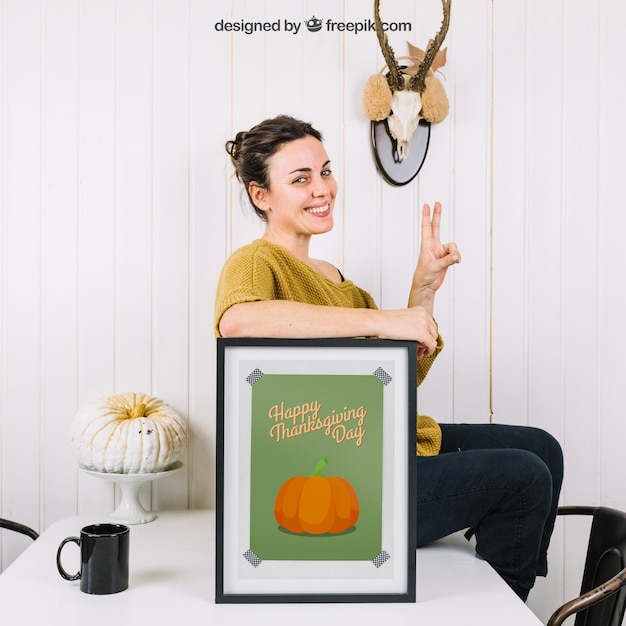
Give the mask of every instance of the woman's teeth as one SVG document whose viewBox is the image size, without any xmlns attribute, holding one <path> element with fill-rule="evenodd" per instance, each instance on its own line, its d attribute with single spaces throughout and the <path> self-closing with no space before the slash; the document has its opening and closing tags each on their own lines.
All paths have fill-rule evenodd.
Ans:
<svg viewBox="0 0 626 626">
<path fill-rule="evenodd" d="M 318 207 L 307 209 L 306 210 L 306 211 L 314 214 L 318 214 L 326 212 L 329 208 L 328 204 L 325 205 L 320 207 Z"/>
</svg>

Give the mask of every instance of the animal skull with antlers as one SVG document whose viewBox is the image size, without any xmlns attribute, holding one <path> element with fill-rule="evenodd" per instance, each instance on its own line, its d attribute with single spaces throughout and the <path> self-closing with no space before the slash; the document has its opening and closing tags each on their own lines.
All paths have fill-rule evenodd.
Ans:
<svg viewBox="0 0 626 626">
<path fill-rule="evenodd" d="M 410 56 L 396 58 L 394 52 L 389 43 L 387 35 L 383 30 L 379 10 L 380 0 L 374 0 L 374 18 L 377 36 L 388 71 L 384 76 L 382 71 L 368 78 L 363 95 L 363 106 L 366 116 L 373 121 L 387 120 L 389 131 L 397 143 L 398 155 L 401 161 L 408 156 L 411 139 L 421 119 L 434 123 L 441 122 L 447 116 L 449 108 L 448 100 L 443 86 L 433 72 L 446 63 L 446 50 L 439 51 L 449 28 L 451 0 L 442 0 L 443 10 L 443 20 L 439 31 L 424 52 L 408 43 Z M 408 59 L 413 64 L 405 68 L 400 66 L 397 59 Z"/>
</svg>

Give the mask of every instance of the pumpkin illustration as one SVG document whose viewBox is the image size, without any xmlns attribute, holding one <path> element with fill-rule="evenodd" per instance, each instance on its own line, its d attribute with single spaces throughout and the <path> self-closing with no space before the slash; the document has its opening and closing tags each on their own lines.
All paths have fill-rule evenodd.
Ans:
<svg viewBox="0 0 626 626">
<path fill-rule="evenodd" d="M 317 464 L 311 476 L 296 476 L 289 479 L 282 485 L 276 497 L 274 509 L 275 517 L 280 526 L 294 533 L 307 533 L 318 535 L 326 533 L 335 534 L 341 533 L 354 525 L 359 517 L 359 504 L 355 490 L 347 480 L 336 476 L 324 477 L 319 473 L 328 462 L 326 458 L 322 458 Z"/>
<path fill-rule="evenodd" d="M 178 460 L 187 444 L 187 433 L 186 424 L 179 414 L 161 400 L 142 393 L 126 392 L 92 401 L 77 411 L 71 429 L 71 443 L 79 465 L 86 469 L 108 473 L 137 474 L 160 472 L 169 468 Z"/>
</svg>

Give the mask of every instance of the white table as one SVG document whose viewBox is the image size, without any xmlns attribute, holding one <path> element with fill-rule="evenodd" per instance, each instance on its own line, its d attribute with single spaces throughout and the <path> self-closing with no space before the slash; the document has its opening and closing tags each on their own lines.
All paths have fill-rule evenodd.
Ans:
<svg viewBox="0 0 626 626">
<path fill-rule="evenodd" d="M 417 551 L 417 603 L 345 604 L 214 604 L 214 511 L 159 512 L 156 521 L 130 527 L 130 589 L 118 594 L 98 596 L 81 593 L 78 582 L 69 582 L 61 578 L 56 567 L 56 550 L 63 537 L 78 535 L 81 526 L 106 520 L 106 516 L 85 515 L 64 519 L 53 524 L 10 566 L 0 575 L 0 604 L 3 620 L 11 615 L 12 623 L 23 625 L 69 626 L 216 625 L 231 626 L 261 624 L 309 626 L 423 625 L 540 626 L 541 622 L 509 588 L 488 564 L 475 556 L 472 548 L 460 534 L 452 536 Z M 72 572 L 78 569 L 78 549 L 65 548 L 63 560 L 67 570 Z"/>
</svg>

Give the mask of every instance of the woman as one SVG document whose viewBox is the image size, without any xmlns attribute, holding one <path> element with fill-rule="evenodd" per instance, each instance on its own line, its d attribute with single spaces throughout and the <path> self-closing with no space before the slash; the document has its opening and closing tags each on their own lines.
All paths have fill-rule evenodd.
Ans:
<svg viewBox="0 0 626 626">
<path fill-rule="evenodd" d="M 418 341 L 418 385 L 423 380 L 443 346 L 433 314 L 435 296 L 449 267 L 462 259 L 455 243 L 440 243 L 441 204 L 423 207 L 421 248 L 405 310 L 379 310 L 369 294 L 344 278 L 334 265 L 308 256 L 311 236 L 331 231 L 337 187 L 320 133 L 309 124 L 285 115 L 264 121 L 225 145 L 254 210 L 265 223 L 264 236 L 234 252 L 223 268 L 216 295 L 215 327 L 217 336 L 308 338 L 364 336 Z M 467 527 L 475 527 L 477 553 L 491 564 L 520 597 L 525 601 L 537 575 L 547 574 L 547 550 L 554 523 L 563 474 L 562 452 L 555 439 L 540 429 L 499 425 L 438 424 L 428 416 L 417 416 L 417 459 L 418 545 L 423 545 Z"/>
</svg>

